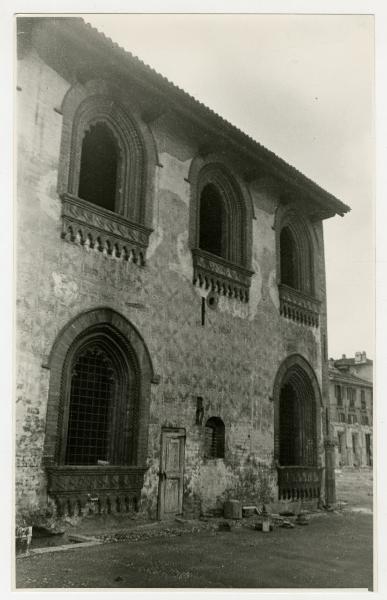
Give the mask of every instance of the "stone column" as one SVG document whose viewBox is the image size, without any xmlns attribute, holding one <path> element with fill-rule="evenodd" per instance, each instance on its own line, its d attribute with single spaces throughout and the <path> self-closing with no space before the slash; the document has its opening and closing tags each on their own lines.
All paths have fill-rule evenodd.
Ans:
<svg viewBox="0 0 387 600">
<path fill-rule="evenodd" d="M 330 506 L 336 503 L 335 471 L 335 451 L 336 443 L 330 436 L 324 441 L 325 453 L 325 501 L 326 505 Z"/>
</svg>

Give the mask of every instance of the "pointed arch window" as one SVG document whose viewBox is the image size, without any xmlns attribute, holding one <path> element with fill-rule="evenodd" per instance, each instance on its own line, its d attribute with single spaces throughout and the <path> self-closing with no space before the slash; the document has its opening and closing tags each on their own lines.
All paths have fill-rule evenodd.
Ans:
<svg viewBox="0 0 387 600">
<path fill-rule="evenodd" d="M 277 266 L 280 306 L 280 313 L 285 317 L 304 325 L 315 327 L 319 326 L 321 300 L 316 295 L 315 272 L 315 251 L 314 234 L 311 224 L 305 216 L 293 206 L 280 206 L 277 211 L 275 225 L 277 245 Z"/>
<path fill-rule="evenodd" d="M 107 255 L 117 256 L 140 265 L 145 264 L 145 253 L 151 231 L 154 181 L 154 174 L 157 157 L 153 139 L 135 106 L 121 99 L 118 92 L 104 81 L 96 80 L 72 87 L 65 97 L 62 107 L 63 121 L 58 188 L 62 201 L 62 237 L 66 240 L 97 249 Z"/>
<path fill-rule="evenodd" d="M 281 231 L 280 236 L 280 263 L 281 283 L 289 286 L 295 289 L 299 289 L 299 257 L 296 242 L 292 233 L 288 227 L 284 227 Z"/>
<path fill-rule="evenodd" d="M 225 242 L 226 234 L 224 205 L 220 194 L 216 187 L 211 184 L 207 184 L 204 188 L 201 194 L 200 201 L 199 240 L 199 248 L 215 255 L 225 257 L 226 251 Z"/>
<path fill-rule="evenodd" d="M 114 212 L 117 208 L 117 203 L 116 199 L 117 195 L 118 171 L 120 156 L 118 145 L 109 127 L 104 122 L 96 122 L 85 134 L 82 144 L 79 179 L 78 194 L 80 198 Z"/>
<path fill-rule="evenodd" d="M 60 414 L 62 437 L 58 439 L 57 454 L 59 463 L 70 465 L 126 465 L 135 464 L 136 459 L 138 398 L 138 377 L 134 360 L 129 360 L 119 342 L 96 329 L 95 332 L 86 333 L 84 340 L 78 341 L 70 352 L 63 369 L 62 384 L 63 410 Z"/>
<path fill-rule="evenodd" d="M 251 260 L 251 221 L 253 217 L 251 201 L 241 183 L 224 164 L 216 161 L 204 164 L 200 157 L 193 161 L 190 174 L 190 182 L 192 179 L 192 201 L 190 205 L 191 216 L 190 223 L 190 236 L 193 258 L 194 274 L 193 283 L 229 297 L 237 298 L 243 301 L 248 301 L 250 283 L 252 272 L 249 268 Z"/>
<path fill-rule="evenodd" d="M 73 362 L 71 377 L 67 439 L 64 464 L 75 465 L 89 465 L 114 462 L 113 426 L 112 419 L 115 400 L 115 391 L 119 379 L 119 375 L 106 351 L 96 343 L 81 351 Z"/>
<path fill-rule="evenodd" d="M 148 439 L 150 386 L 154 377 L 152 365 L 148 351 L 139 333 L 123 316 L 107 308 L 88 311 L 77 316 L 58 335 L 49 357 L 50 378 L 44 447 L 44 463 L 47 475 L 47 489 L 50 496 L 56 501 L 61 514 L 65 511 L 78 513 L 92 494 L 98 504 L 97 508 L 102 512 L 127 511 L 138 506 L 146 465 Z"/>
</svg>

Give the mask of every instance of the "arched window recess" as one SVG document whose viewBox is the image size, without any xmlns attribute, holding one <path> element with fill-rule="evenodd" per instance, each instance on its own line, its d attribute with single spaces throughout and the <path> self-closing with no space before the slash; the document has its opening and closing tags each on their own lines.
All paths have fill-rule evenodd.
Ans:
<svg viewBox="0 0 387 600">
<path fill-rule="evenodd" d="M 76 85 L 68 91 L 62 104 L 63 122 L 58 182 L 58 190 L 62 199 L 62 236 L 65 240 L 103 252 L 107 255 L 143 265 L 151 231 L 154 176 L 154 170 L 157 160 L 153 139 L 146 125 L 142 120 L 137 109 L 118 100 L 115 92 L 103 81 L 90 81 L 83 85 Z"/>
<path fill-rule="evenodd" d="M 135 509 L 140 498 L 143 479 L 146 468 L 146 453 L 148 433 L 150 386 L 154 378 L 152 366 L 146 346 L 135 328 L 121 315 L 107 308 L 100 308 L 83 313 L 70 322 L 58 336 L 49 358 L 50 379 L 44 450 L 44 461 L 48 478 L 47 487 L 48 493 L 56 502 L 60 513 L 81 514 L 84 505 L 93 497 L 98 512 L 126 512 Z"/>
<path fill-rule="evenodd" d="M 189 179 L 191 183 L 190 224 L 190 238 L 193 257 L 194 275 L 193 280 L 194 284 L 217 293 L 248 302 L 251 276 L 251 237 L 252 203 L 247 191 L 242 183 L 229 166 L 209 155 L 205 160 L 201 157 L 194 159 L 190 172 Z"/>
<path fill-rule="evenodd" d="M 317 250 L 314 241 L 312 228 L 305 217 L 293 207 L 281 207 L 277 210 L 275 227 L 277 242 L 277 268 L 280 305 L 280 311 L 283 316 L 300 324 L 314 327 L 318 327 L 321 301 L 316 297 L 315 269 L 316 255 Z"/>
<path fill-rule="evenodd" d="M 224 458 L 225 452 L 225 428 L 224 423 L 220 417 L 212 417 L 207 420 L 205 427 L 204 456 L 208 459 Z"/>
<path fill-rule="evenodd" d="M 295 354 L 284 360 L 280 366 L 275 379 L 273 392 L 274 408 L 274 457 L 278 466 L 278 484 L 279 500 L 285 500 L 320 499 L 322 469 L 320 459 L 318 454 L 320 443 L 322 413 L 321 408 L 321 393 L 315 372 L 306 360 L 299 355 Z"/>
</svg>

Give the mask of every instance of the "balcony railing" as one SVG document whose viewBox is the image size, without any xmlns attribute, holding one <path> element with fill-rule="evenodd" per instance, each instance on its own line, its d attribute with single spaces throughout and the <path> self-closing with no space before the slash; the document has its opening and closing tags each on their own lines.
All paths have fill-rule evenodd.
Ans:
<svg viewBox="0 0 387 600">
<path fill-rule="evenodd" d="M 321 483 L 322 467 L 304 466 L 277 466 L 278 478 L 278 488 L 279 500 L 320 499 Z"/>
<path fill-rule="evenodd" d="M 321 302 L 309 295 L 285 285 L 283 284 L 279 284 L 280 314 L 287 318 L 303 325 L 315 327 L 319 327 L 319 318 Z"/>
<path fill-rule="evenodd" d="M 48 493 L 55 500 L 60 514 L 81 515 L 86 505 L 93 506 L 96 512 L 103 513 L 129 512 L 137 509 L 143 484 L 145 468 L 134 466 L 72 466 L 62 465 L 58 466 L 47 467 L 48 485 Z"/>
</svg>

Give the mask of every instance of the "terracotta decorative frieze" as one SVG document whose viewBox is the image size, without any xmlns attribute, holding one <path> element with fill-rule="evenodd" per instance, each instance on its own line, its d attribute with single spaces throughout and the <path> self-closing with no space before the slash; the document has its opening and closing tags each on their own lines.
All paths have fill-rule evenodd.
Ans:
<svg viewBox="0 0 387 600">
<path fill-rule="evenodd" d="M 311 296 L 300 291 L 287 286 L 283 284 L 279 284 L 280 313 L 285 317 L 303 325 L 314 327 L 319 327 L 319 322 L 320 308 L 321 302 Z"/>
<path fill-rule="evenodd" d="M 68 241 L 77 243 L 90 249 L 100 251 L 112 256 L 133 262 L 143 266 L 145 262 L 145 256 L 150 234 L 152 230 L 142 225 L 133 223 L 122 216 L 65 192 L 61 195 L 62 203 L 62 238 Z"/>
<path fill-rule="evenodd" d="M 46 468 L 48 480 L 48 493 L 55 501 L 61 514 L 81 514 L 86 504 L 95 506 L 95 512 L 128 512 L 137 508 L 143 484 L 145 468 L 134 466 L 74 466 L 60 465 Z"/>
<path fill-rule="evenodd" d="M 222 258 L 199 249 L 192 249 L 193 261 L 193 283 L 200 286 L 226 296 L 237 298 L 244 302 L 248 302 L 249 298 L 249 290 L 253 271 L 232 263 Z"/>
<path fill-rule="evenodd" d="M 322 467 L 304 466 L 277 466 L 278 480 L 278 488 L 279 500 L 317 499 L 320 497 L 321 485 Z"/>
</svg>

